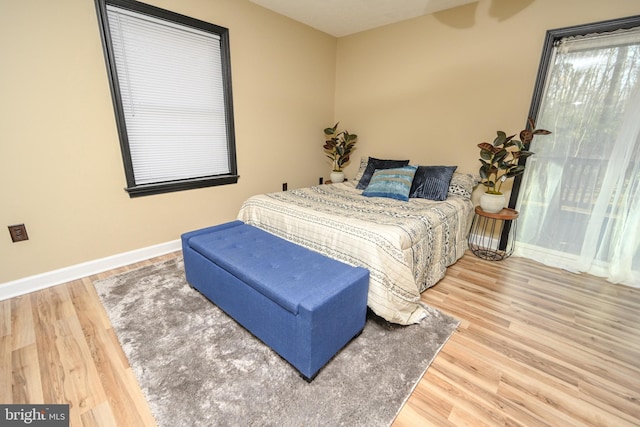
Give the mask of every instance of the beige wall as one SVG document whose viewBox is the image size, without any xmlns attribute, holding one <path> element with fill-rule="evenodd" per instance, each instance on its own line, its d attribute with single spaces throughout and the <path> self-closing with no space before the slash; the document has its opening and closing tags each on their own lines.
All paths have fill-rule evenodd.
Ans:
<svg viewBox="0 0 640 427">
<path fill-rule="evenodd" d="M 526 123 L 546 30 L 640 14 L 640 2 L 635 0 L 482 0 L 477 3 L 342 38 L 338 42 L 336 93 L 336 115 L 350 130 L 359 134 L 358 155 L 388 158 L 410 158 L 412 163 L 458 165 L 460 171 L 477 173 L 479 167 L 477 143 L 492 141 L 498 129 L 513 133 L 519 132 Z M 357 165 L 352 163 L 346 171 L 346 175 L 354 175 Z M 485 190 L 481 185 L 473 198 Z"/>
<path fill-rule="evenodd" d="M 124 190 L 125 180 L 101 43 L 93 0 L 0 0 L 0 283 L 177 239 L 182 232 L 234 219 L 243 200 L 252 194 L 280 190 L 283 181 L 291 188 L 312 185 L 329 169 L 323 161 L 322 130 L 333 121 L 336 39 L 243 0 L 148 0 L 149 3 L 229 28 L 230 32 L 239 184 L 130 199 Z M 6 226 L 25 222 L 30 240 L 13 244 Z"/>
<path fill-rule="evenodd" d="M 361 138 L 354 156 L 405 157 L 419 164 L 456 164 L 464 172 L 477 172 L 477 143 L 493 137 L 496 129 L 518 132 L 526 120 L 546 29 L 640 14 L 640 3 L 636 0 L 489 0 L 339 39 L 338 40 L 261 8 L 245 0 L 147 0 L 152 4 L 230 28 L 233 83 L 240 182 L 233 185 L 130 199 L 122 189 L 125 182 L 93 0 L 0 0 L 0 283 L 177 239 L 182 232 L 234 219 L 242 201 L 253 194 L 278 190 L 285 180 L 291 188 L 315 184 L 318 177 L 329 173 L 321 148 L 321 129 L 336 119 Z M 25 222 L 31 240 L 12 244 L 6 226 Z M 355 174 L 356 160 L 347 169 L 347 176 Z"/>
</svg>

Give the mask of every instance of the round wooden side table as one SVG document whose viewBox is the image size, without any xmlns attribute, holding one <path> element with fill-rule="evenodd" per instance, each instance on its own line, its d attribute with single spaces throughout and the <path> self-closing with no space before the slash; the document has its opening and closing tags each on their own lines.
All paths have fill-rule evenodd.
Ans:
<svg viewBox="0 0 640 427">
<path fill-rule="evenodd" d="M 483 211 L 479 205 L 475 209 L 475 213 L 468 238 L 468 245 L 473 254 L 481 258 L 488 260 L 497 261 L 505 259 L 512 255 L 515 247 L 515 236 L 517 225 L 517 219 L 519 214 L 516 210 L 509 208 L 503 208 L 499 213 L 491 213 Z M 507 241 L 501 243 L 501 238 L 505 230 L 508 230 L 507 237 Z"/>
</svg>

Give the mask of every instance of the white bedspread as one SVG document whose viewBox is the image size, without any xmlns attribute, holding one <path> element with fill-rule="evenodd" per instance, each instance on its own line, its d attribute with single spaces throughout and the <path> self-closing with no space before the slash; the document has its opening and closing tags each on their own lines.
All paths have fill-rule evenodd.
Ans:
<svg viewBox="0 0 640 427">
<path fill-rule="evenodd" d="M 253 196 L 244 203 L 238 215 L 238 219 L 295 243 L 351 265 L 367 268 L 370 272 L 368 305 L 375 313 L 391 322 L 402 324 L 418 323 L 426 313 L 419 303 L 420 293 L 444 277 L 446 268 L 464 255 L 473 204 L 466 198 L 451 195 L 446 201 L 438 202 L 421 199 L 410 199 L 409 203 L 386 198 L 370 198 L 361 196 L 361 190 L 356 190 L 354 181 L 339 184 L 323 185 L 289 191 Z"/>
</svg>

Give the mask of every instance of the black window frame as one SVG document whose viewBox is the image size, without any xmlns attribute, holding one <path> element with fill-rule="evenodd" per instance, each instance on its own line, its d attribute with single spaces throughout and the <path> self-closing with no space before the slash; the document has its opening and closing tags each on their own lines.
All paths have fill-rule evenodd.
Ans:
<svg viewBox="0 0 640 427">
<path fill-rule="evenodd" d="M 134 197 L 165 193 L 199 188 L 237 183 L 238 178 L 232 92 L 230 56 L 229 29 L 223 27 L 133 0 L 95 0 L 96 7 L 114 110 L 127 184 L 126 190 L 130 197 Z M 228 153 L 229 169 L 228 174 L 201 177 L 144 184 L 136 184 L 124 112 L 118 79 L 115 59 L 107 15 L 107 5 L 110 5 L 199 30 L 214 34 L 220 37 L 220 41 L 222 72 Z"/>
</svg>

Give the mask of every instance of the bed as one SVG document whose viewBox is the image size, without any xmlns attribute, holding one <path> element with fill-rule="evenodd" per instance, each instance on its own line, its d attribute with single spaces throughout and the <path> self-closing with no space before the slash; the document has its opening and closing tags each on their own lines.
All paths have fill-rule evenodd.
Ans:
<svg viewBox="0 0 640 427">
<path fill-rule="evenodd" d="M 446 199 L 440 202 L 416 197 L 405 201 L 384 197 L 364 197 L 362 189 L 357 188 L 359 179 L 342 183 L 327 184 L 287 191 L 253 196 L 244 202 L 238 214 L 238 219 L 288 240 L 348 264 L 370 269 L 370 280 L 368 306 L 378 315 L 390 322 L 401 324 L 417 323 L 427 314 L 420 302 L 420 294 L 443 278 L 447 267 L 457 261 L 465 252 L 473 205 L 470 199 L 473 182 L 472 175 L 454 173 Z"/>
</svg>

